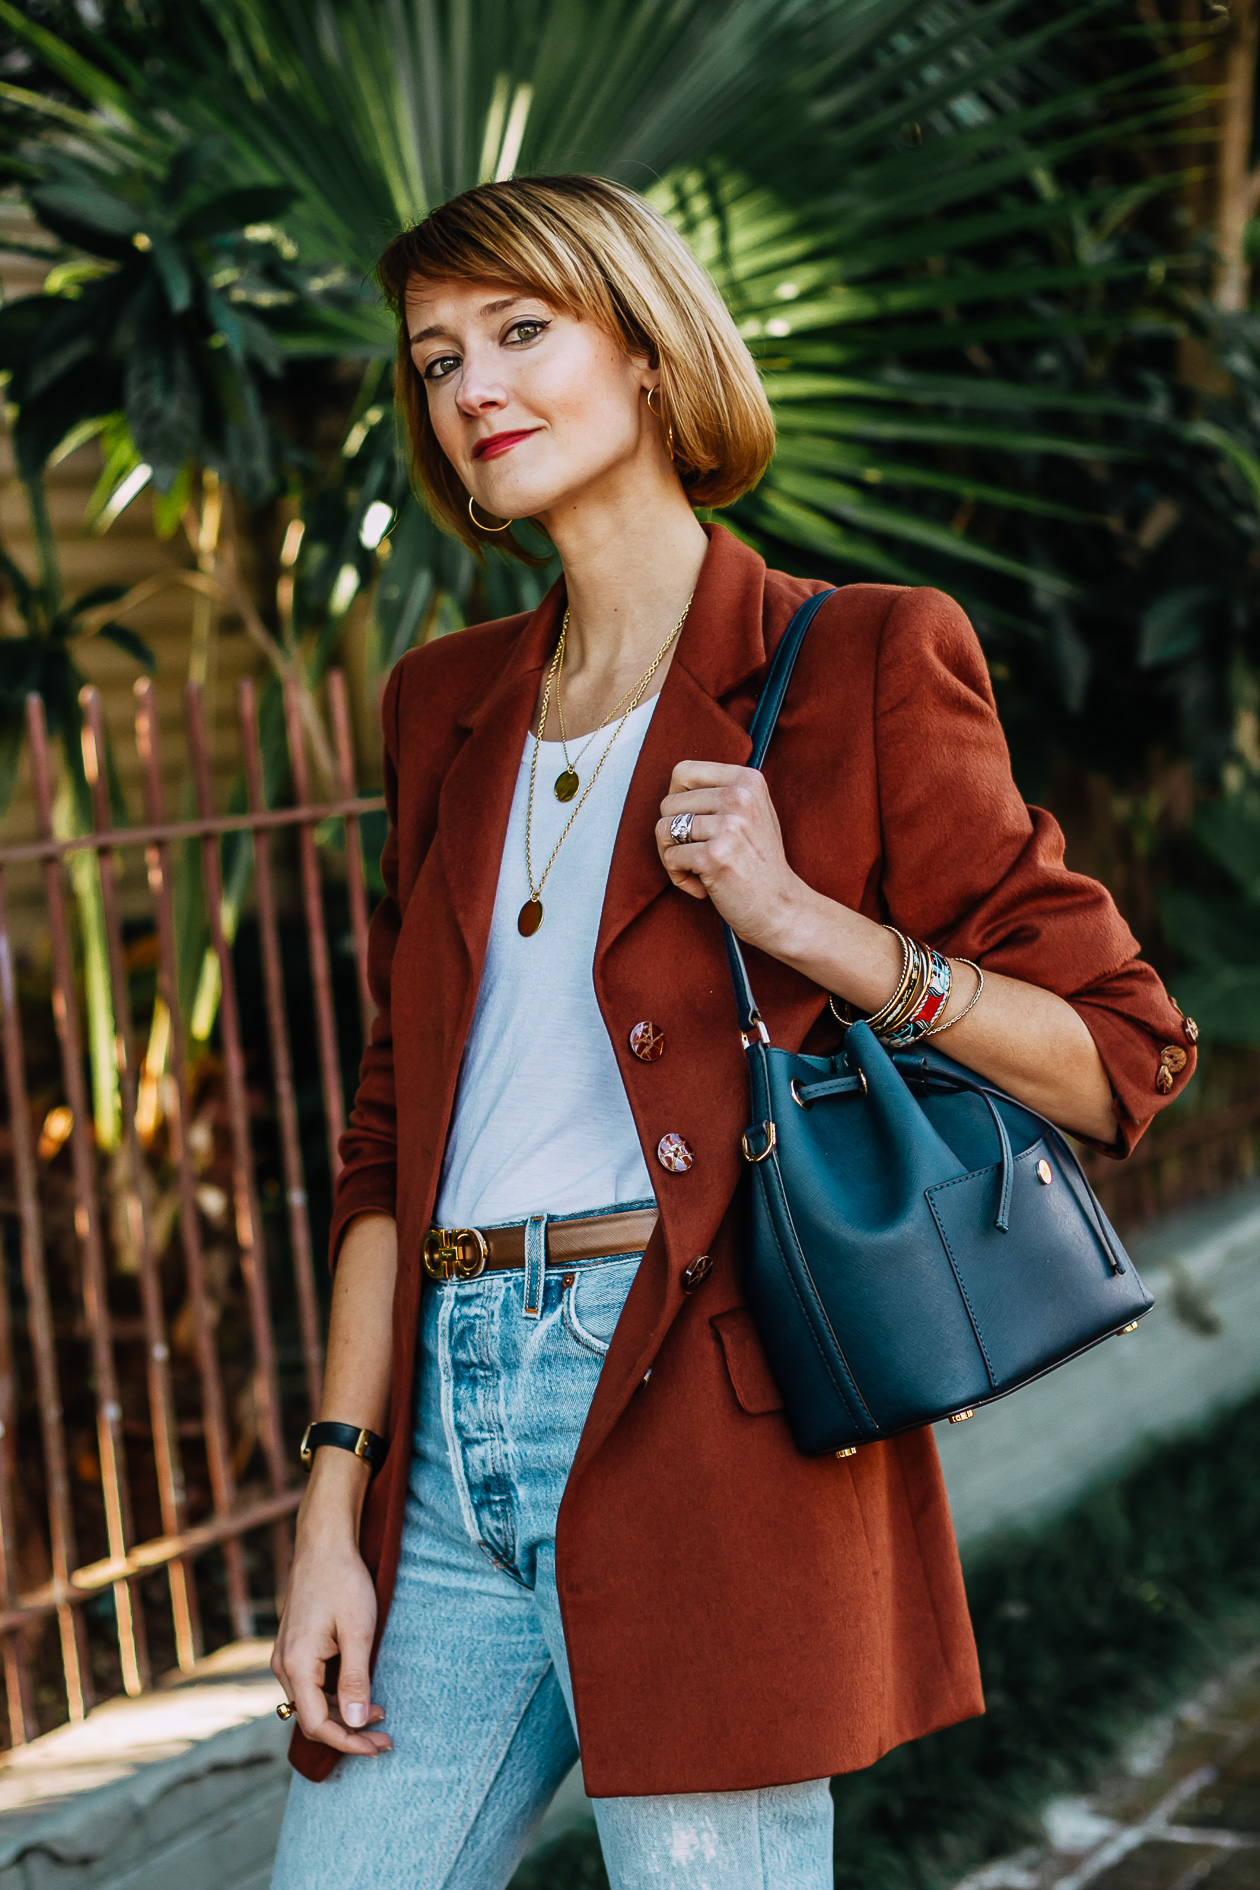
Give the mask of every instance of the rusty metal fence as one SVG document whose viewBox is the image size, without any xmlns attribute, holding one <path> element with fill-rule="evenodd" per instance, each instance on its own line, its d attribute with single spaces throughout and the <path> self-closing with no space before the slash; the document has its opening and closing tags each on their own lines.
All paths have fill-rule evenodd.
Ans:
<svg viewBox="0 0 1260 1890">
<path fill-rule="evenodd" d="M 54 836 L 54 769 L 42 701 L 28 699 L 29 756 L 41 838 L 0 849 L 0 999 L 10 1152 L 6 1219 L 17 1224 L 20 1266 L 0 1273 L 0 1625 L 9 1743 L 19 1744 L 63 1718 L 82 1719 L 102 1691 L 143 1692 L 158 1662 L 189 1670 L 201 1654 L 207 1606 L 220 1639 L 249 1635 L 274 1606 L 289 1568 L 300 1426 L 319 1404 L 322 1322 L 306 1173 L 311 1164 L 311 1112 L 300 1122 L 276 873 L 294 874 L 309 971 L 309 1014 L 330 1180 L 344 1111 L 338 1020 L 317 827 L 343 822 L 345 913 L 356 972 L 355 1038 L 373 1014 L 366 981 L 367 906 L 359 822 L 384 804 L 357 794 L 345 680 L 335 672 L 326 685 L 336 769 L 333 798 L 312 802 L 300 697 L 291 681 L 283 697 L 294 806 L 265 806 L 255 686 L 241 683 L 238 708 L 247 812 L 216 814 L 205 708 L 196 685 L 186 692 L 187 765 L 195 817 L 168 818 L 154 688 L 145 680 L 136 687 L 135 736 L 144 787 L 144 825 L 112 825 L 100 698 L 83 691 L 83 750 L 95 831 L 69 839 Z M 95 855 L 112 1003 L 120 1135 L 107 1159 L 93 1134 L 68 870 L 74 854 Z M 62 1101 L 41 1129 L 27 1084 L 33 1006 L 21 997 L 6 908 L 6 871 L 38 861 L 51 937 L 49 1054 Z M 198 852 L 211 959 L 220 984 L 216 1050 L 192 1062 L 177 963 L 176 873 L 182 849 Z M 224 916 L 221 845 L 228 834 L 249 834 L 253 848 L 253 916 L 261 990 L 249 994 L 266 1025 L 245 1042 L 236 961 Z M 154 976 L 147 1029 L 164 1006 L 160 1136 L 131 990 L 136 917 L 124 918 L 122 865 L 133 849 L 143 849 L 149 906 L 140 931 Z M 259 1191 L 259 1083 L 271 1129 L 268 1228 Z M 292 1331 L 286 1412 L 276 1334 L 276 1300 L 284 1301 Z M 55 1115 L 65 1152 L 42 1148 Z M 223 1186 L 207 1179 L 207 1148 L 220 1164 Z M 72 1435 L 66 1401 L 76 1402 L 84 1421 Z M 60 1211 L 67 1226 L 60 1248 L 49 1227 Z M 81 1564 L 82 1543 L 105 1552 Z"/>
</svg>

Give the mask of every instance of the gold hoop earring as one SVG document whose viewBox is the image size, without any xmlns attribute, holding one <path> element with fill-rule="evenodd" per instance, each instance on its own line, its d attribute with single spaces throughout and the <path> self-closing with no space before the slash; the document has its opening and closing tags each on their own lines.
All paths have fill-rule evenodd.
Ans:
<svg viewBox="0 0 1260 1890">
<path fill-rule="evenodd" d="M 497 533 L 507 530 L 515 520 L 509 519 L 499 526 L 490 526 L 477 519 L 474 512 L 474 500 L 471 494 L 468 500 L 468 513 L 474 528 L 487 533 Z"/>
<path fill-rule="evenodd" d="M 666 421 L 663 412 L 663 397 L 662 401 L 662 412 L 652 408 L 652 394 L 660 391 L 655 387 L 648 389 L 647 404 L 649 412 L 656 418 L 664 424 L 667 448 L 671 462 L 674 458 L 674 438 L 672 425 Z"/>
</svg>

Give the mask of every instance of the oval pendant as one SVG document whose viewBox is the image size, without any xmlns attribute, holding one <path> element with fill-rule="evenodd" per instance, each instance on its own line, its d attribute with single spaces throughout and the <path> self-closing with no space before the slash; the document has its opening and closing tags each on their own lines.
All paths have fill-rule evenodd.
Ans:
<svg viewBox="0 0 1260 1890">
<path fill-rule="evenodd" d="M 578 774 L 570 764 L 557 778 L 554 785 L 555 797 L 564 804 L 571 801 L 577 793 L 580 784 Z"/>
<path fill-rule="evenodd" d="M 540 899 L 532 898 L 521 907 L 518 917 L 518 931 L 524 937 L 531 937 L 537 932 L 543 921 L 543 907 Z"/>
</svg>

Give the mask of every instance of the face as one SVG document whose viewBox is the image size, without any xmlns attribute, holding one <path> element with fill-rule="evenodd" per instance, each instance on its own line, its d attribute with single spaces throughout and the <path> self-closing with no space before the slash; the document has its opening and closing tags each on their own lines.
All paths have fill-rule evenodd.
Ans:
<svg viewBox="0 0 1260 1890">
<path fill-rule="evenodd" d="M 647 411 L 646 396 L 659 378 L 643 359 L 634 360 L 593 322 L 568 315 L 540 297 L 489 283 L 417 282 L 405 298 L 413 363 L 424 384 L 430 418 L 437 439 L 483 516 L 546 518 L 603 487 L 610 490 L 640 462 L 658 472 L 664 450 L 658 422 Z"/>
</svg>

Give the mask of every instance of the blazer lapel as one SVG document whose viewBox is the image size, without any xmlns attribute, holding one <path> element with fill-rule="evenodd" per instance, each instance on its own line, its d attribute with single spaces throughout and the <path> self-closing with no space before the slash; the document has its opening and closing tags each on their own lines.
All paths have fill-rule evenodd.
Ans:
<svg viewBox="0 0 1260 1890">
<path fill-rule="evenodd" d="M 656 847 L 655 828 L 675 764 L 687 758 L 743 765 L 752 750 L 747 731 L 754 696 L 734 704 L 726 700 L 765 666 L 766 654 L 763 626 L 765 562 L 719 526 L 708 526 L 710 546 L 698 580 L 690 612 L 643 743 L 627 795 L 610 870 L 595 957 L 597 989 L 601 960 L 614 942 L 670 884 Z"/>
<path fill-rule="evenodd" d="M 595 986 L 610 1034 L 614 1034 L 601 969 L 614 942 L 670 887 L 656 847 L 655 826 L 674 766 L 686 758 L 745 765 L 752 750 L 748 730 L 767 654 L 765 636 L 765 565 L 759 556 L 719 527 L 709 527 L 710 545 L 689 616 L 636 765 L 614 850 L 595 958 Z M 570 1478 L 572 1488 L 624 1410 L 683 1302 L 676 1253 L 671 1265 L 670 1252 L 685 1232 L 664 1213 L 635 1281 L 600 1381 Z"/>
<path fill-rule="evenodd" d="M 503 848 L 522 752 L 536 700 L 540 675 L 555 645 L 564 603 L 563 583 L 557 583 L 523 625 L 517 645 L 499 677 L 461 711 L 459 719 L 470 731 L 447 773 L 440 792 L 437 828 L 439 847 L 451 905 L 467 949 L 475 978 L 479 978 L 492 918 Z"/>
</svg>

